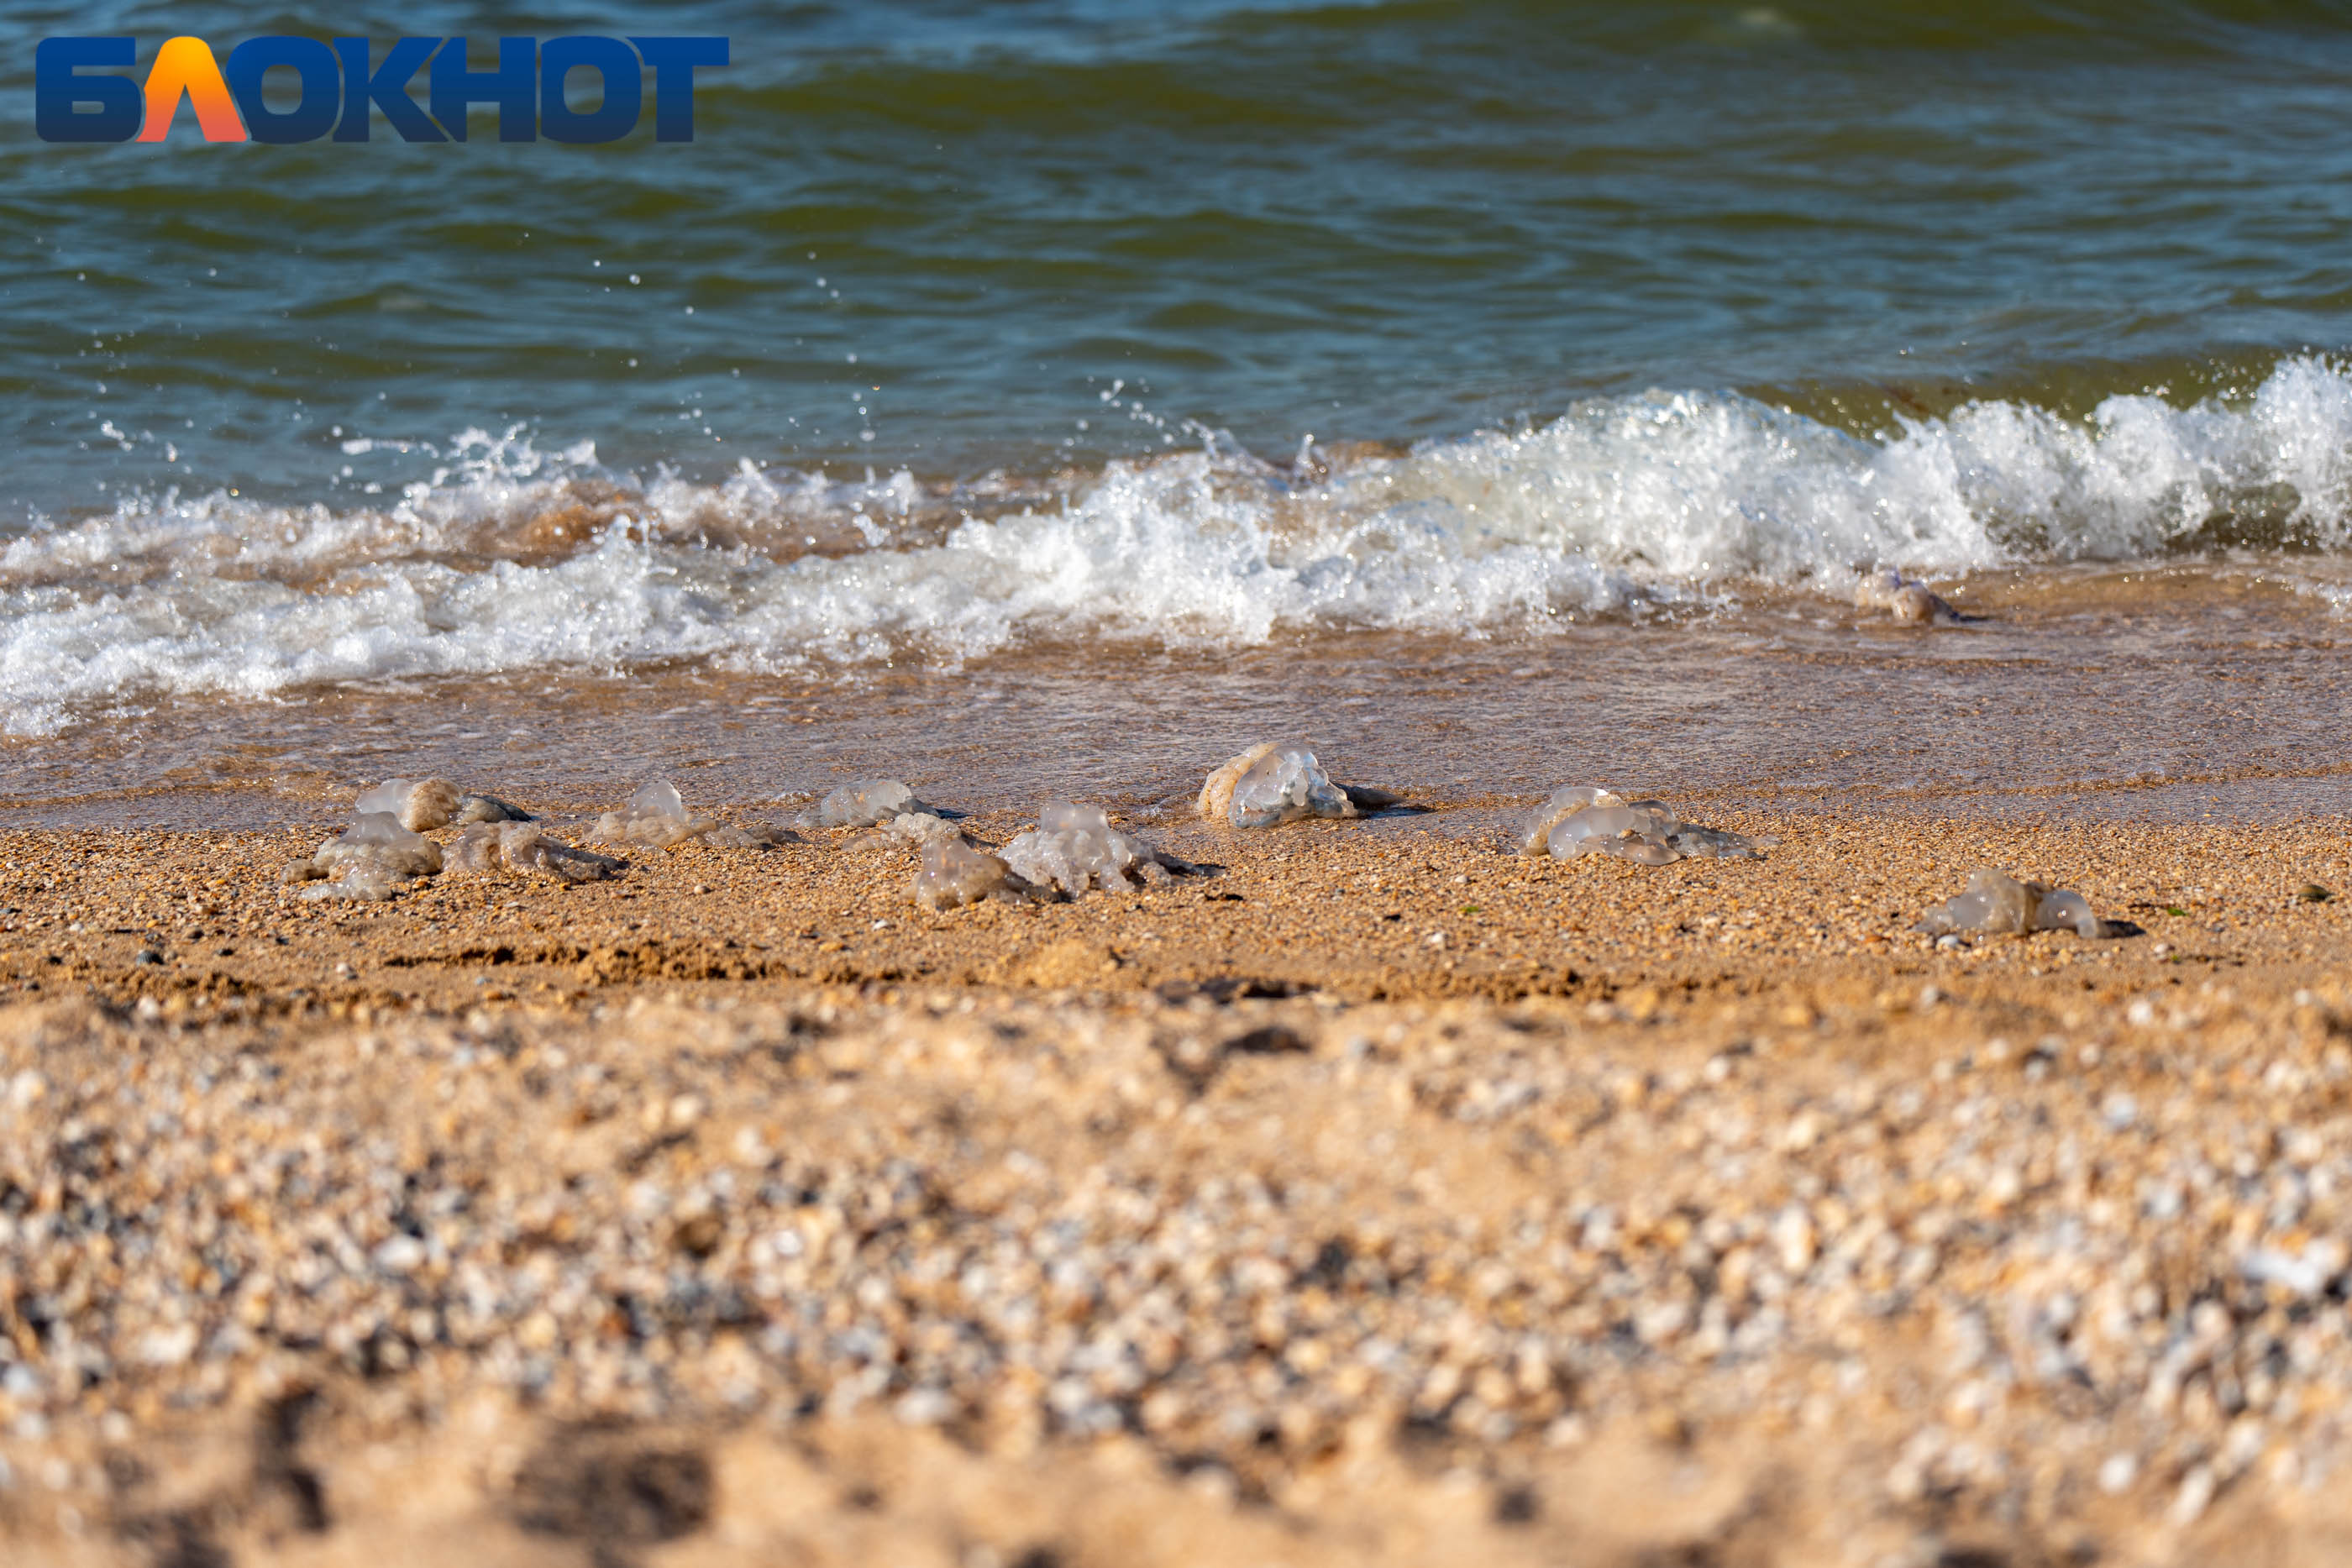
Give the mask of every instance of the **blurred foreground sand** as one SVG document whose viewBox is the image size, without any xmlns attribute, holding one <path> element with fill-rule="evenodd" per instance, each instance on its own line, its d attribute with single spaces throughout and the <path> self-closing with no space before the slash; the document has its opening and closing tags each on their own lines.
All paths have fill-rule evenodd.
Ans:
<svg viewBox="0 0 2352 1568">
<path fill-rule="evenodd" d="M 1514 859 L 1419 819 L 1150 836 L 1216 873 L 1065 904 L 922 913 L 907 900 L 914 852 L 832 834 L 764 852 L 682 848 L 584 887 L 448 875 L 386 905 L 303 904 L 273 878 L 314 836 L 0 834 L 0 1556 L 11 1563 L 1531 1563 L 1741 1564 L 2337 1563 L 2352 1560 L 2352 920 L 2301 890 L 2352 883 L 2345 825 L 2152 829 L 1739 816 L 1715 824 L 1782 837 L 1769 859 L 1656 867 Z M 2146 934 L 2106 943 L 2052 933 L 1942 952 L 1906 928 L 1981 863 L 2070 885 Z"/>
</svg>

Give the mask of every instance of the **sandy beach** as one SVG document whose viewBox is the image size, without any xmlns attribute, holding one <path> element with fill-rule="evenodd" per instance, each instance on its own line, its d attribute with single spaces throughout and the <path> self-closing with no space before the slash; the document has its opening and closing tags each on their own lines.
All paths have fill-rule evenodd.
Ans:
<svg viewBox="0 0 2352 1568">
<path fill-rule="evenodd" d="M 0 14 L 0 1568 L 2346 1568 L 2352 1557 L 2352 145 L 2340 133 L 2352 7 L 2209 1 L 1938 6 L 1115 0 L 403 6 L 396 18 L 91 0 Z M 1536 803 L 1604 783 L 1616 798 L 1519 853 Z M 1922 919 L 2002 907 L 2000 932 Z"/>
<path fill-rule="evenodd" d="M 1646 866 L 1503 854 L 1512 802 L 1481 798 L 1412 815 L 1232 833 L 1185 821 L 1139 830 L 1205 873 L 1061 904 L 919 909 L 911 846 L 807 829 L 779 848 L 645 852 L 606 883 L 447 873 L 386 904 L 307 903 L 276 878 L 320 833 L 8 832 L 0 965 L 0 1539 L 12 1563 L 519 1563 L 1427 1562 L 1766 1564 L 2333 1563 L 2352 1547 L 2345 1244 L 2352 1196 L 2352 1025 L 2346 824 L 2152 826 L 1727 812 L 1714 824 L 1780 839 L 1766 858 Z M 1941 947 L 1908 927 L 1981 864 L 2072 886 L 2139 935 L 2006 936 Z M 984 815 L 961 825 L 1001 843 L 1022 821 Z"/>
</svg>

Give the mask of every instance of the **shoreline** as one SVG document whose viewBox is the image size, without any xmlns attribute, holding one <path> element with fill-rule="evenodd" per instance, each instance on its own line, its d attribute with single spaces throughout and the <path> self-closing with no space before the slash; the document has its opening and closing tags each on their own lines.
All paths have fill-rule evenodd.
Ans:
<svg viewBox="0 0 2352 1568">
<path fill-rule="evenodd" d="M 1981 622 L 1915 628 L 1812 594 L 1778 590 L 1685 619 L 1588 622 L 1565 612 L 1496 637 L 1355 628 L 1329 635 L 1276 625 L 1213 650 L 1171 633 L 1045 642 L 941 663 L 919 634 L 870 650 L 883 664 L 734 669 L 726 656 L 587 666 L 558 660 L 501 674 L 311 683 L 240 699 L 153 691 L 101 722 L 82 710 L 56 735 L 0 739 L 0 825 L 249 831 L 339 821 L 353 794 L 393 773 L 439 776 L 563 814 L 594 816 L 656 775 L 668 775 L 693 808 L 784 810 L 845 782 L 895 776 L 954 808 L 1003 814 L 1061 796 L 1128 812 L 1148 827 L 1181 823 L 1203 776 L 1248 743 L 1273 737 L 1307 742 L 1337 775 L 1446 809 L 1446 820 L 1517 810 L 1572 778 L 1599 779 L 1703 809 L 1952 818 L 2156 818 L 2172 822 L 2352 816 L 2352 775 L 2330 717 L 2346 704 L 2342 599 L 2287 591 L 2270 561 L 1995 574 L 1936 586 Z"/>
<path fill-rule="evenodd" d="M 448 873 L 387 904 L 305 904 L 273 879 L 316 835 L 6 831 L 0 1035 L 9 1370 L 0 1372 L 0 1541 L 26 1563 L 190 1561 L 549 1563 L 810 1561 L 1185 1563 L 1238 1553 L 1298 1562 L 1692 1561 L 2194 1563 L 2259 1540 L 2281 1564 L 2331 1562 L 2352 1526 L 2326 1479 L 2352 1457 L 2336 1238 L 2352 1231 L 2352 1003 L 2346 902 L 2296 896 L 2352 884 L 2347 823 L 2134 826 L 1702 811 L 1710 824 L 1781 837 L 1766 859 L 1643 866 L 1514 858 L 1424 815 L 1233 833 L 1145 823 L 1143 835 L 1216 873 L 1062 904 L 924 913 L 908 900 L 913 849 L 814 831 L 779 849 L 645 853 L 623 881 L 576 886 Z M 2147 934 L 2096 943 L 2059 932 L 1946 951 L 1903 929 L 1981 863 L 2059 882 Z M 1003 813 L 964 824 L 1000 842 L 1020 821 Z"/>
<path fill-rule="evenodd" d="M 2251 964 L 2323 975 L 2340 901 L 2305 902 L 2302 889 L 2352 892 L 2352 856 L 2342 819 L 2311 818 L 2278 824 L 2072 822 L 1698 810 L 1706 823 L 1781 841 L 1762 857 L 1641 867 L 1597 857 L 1568 862 L 1507 853 L 1515 812 L 1486 804 L 1235 833 L 1192 821 L 1111 820 L 1203 869 L 1151 885 L 1050 903 L 928 912 L 911 902 L 915 846 L 866 830 L 795 830 L 772 848 L 634 850 L 619 880 L 570 885 L 511 873 L 442 873 L 383 903 L 303 900 L 278 873 L 317 846 L 318 831 L 245 833 L 0 830 L 13 890 L 0 937 L 0 999 L 86 994 L 105 1004 L 205 995 L 251 998 L 257 1017 L 303 1013 L 328 1000 L 445 1008 L 460 999 L 435 977 L 497 967 L 553 1006 L 579 1007 L 613 984 L 658 980 L 1141 990 L 1227 979 L 1362 1001 L 1575 995 L 1581 987 L 1646 983 L 1731 994 L 1797 983 L 1780 965 L 1804 964 L 1822 977 L 1882 967 L 1949 985 L 1977 975 L 2009 986 L 2076 971 L 2087 990 L 2218 977 Z M 1978 940 L 1952 954 L 1909 928 L 1927 906 L 1958 892 L 1979 865 L 2076 889 L 2105 917 L 2137 923 L 2144 936 L 2070 946 L 2049 936 Z M 1001 811 L 964 816 L 955 825 L 984 844 L 1001 844 L 1034 818 Z M 1093 968 L 1038 961 L 1074 945 L 1101 950 Z M 557 821 L 552 836 L 589 841 Z"/>
</svg>

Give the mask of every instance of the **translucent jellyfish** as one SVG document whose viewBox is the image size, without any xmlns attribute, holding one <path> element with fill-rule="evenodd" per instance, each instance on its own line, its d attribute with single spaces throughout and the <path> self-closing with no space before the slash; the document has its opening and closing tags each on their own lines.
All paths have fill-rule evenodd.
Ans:
<svg viewBox="0 0 2352 1568">
<path fill-rule="evenodd" d="M 511 803 L 495 796 L 469 793 L 459 799 L 450 821 L 453 825 L 463 826 L 478 823 L 524 822 L 533 820 L 532 814 Z"/>
<path fill-rule="evenodd" d="M 626 869 L 625 862 L 569 845 L 546 835 L 541 828 L 526 823 L 478 823 L 466 828 L 448 847 L 446 859 L 450 871 L 487 873 L 503 870 L 521 873 L 538 873 L 569 883 L 612 879 Z"/>
<path fill-rule="evenodd" d="M 2097 938 L 2111 935 L 2107 924 L 2097 917 L 2084 896 L 2071 890 L 2045 890 L 2036 883 L 2031 885 L 2039 891 L 2034 926 L 2038 930 L 2073 929 L 2082 937 Z"/>
<path fill-rule="evenodd" d="M 954 836 L 960 831 L 946 819 L 927 813 L 903 813 L 877 825 L 876 831 L 888 839 L 919 843 L 936 838 Z"/>
<path fill-rule="evenodd" d="M 1865 575 L 1857 586 L 1854 601 L 1859 609 L 1886 611 L 1895 621 L 1911 624 L 1955 625 L 1961 620 L 1950 605 L 1920 582 L 1904 579 L 1899 571 L 1891 570 Z"/>
<path fill-rule="evenodd" d="M 1559 819 L 1547 833 L 1547 846 L 1556 858 L 1571 859 L 1589 853 L 1603 853 L 1643 864 L 1665 864 L 1681 858 L 1669 841 L 1679 823 L 1671 813 L 1651 803 L 1607 805 L 1597 803 Z"/>
<path fill-rule="evenodd" d="M 890 823 L 902 815 L 939 817 L 937 811 L 919 800 L 908 786 L 896 779 L 882 779 L 840 787 L 829 792 L 800 819 L 803 826 L 818 828 L 866 827 Z"/>
<path fill-rule="evenodd" d="M 404 827 L 397 817 L 387 811 L 358 812 L 342 833 L 321 843 L 312 862 L 331 875 L 346 874 L 355 866 L 402 879 L 436 873 L 442 868 L 442 855 L 438 845 Z"/>
<path fill-rule="evenodd" d="M 1358 816 L 1358 810 L 1345 790 L 1329 780 L 1312 753 L 1300 747 L 1287 746 L 1274 749 L 1245 770 L 1234 785 L 1228 819 L 1237 827 L 1264 827 L 1307 818 L 1343 819 Z"/>
<path fill-rule="evenodd" d="M 1929 908 L 1913 929 L 1930 935 L 1954 933 L 2021 934 L 2042 930 L 2072 929 L 2086 939 L 2114 935 L 2112 928 L 2097 918 L 2082 894 L 2032 882 L 2021 882 L 1994 869 L 1980 868 L 1971 872 L 1965 892 Z"/>
<path fill-rule="evenodd" d="M 689 817 L 676 787 L 667 779 L 656 779 L 641 786 L 623 810 L 604 813 L 589 836 L 596 841 L 635 845 L 667 850 L 688 840 L 708 834 L 719 826 L 716 819 Z"/>
<path fill-rule="evenodd" d="M 1778 841 L 1755 841 L 1738 833 L 1684 823 L 1667 803 L 1653 800 L 1630 802 L 1601 786 L 1570 786 L 1558 790 L 1528 818 L 1521 834 L 1520 852 L 1571 860 L 1586 854 L 1606 854 L 1639 864 L 1664 865 L 1684 858 L 1723 858 L 1750 856 Z"/>
<path fill-rule="evenodd" d="M 1555 791 L 1528 820 L 1522 837 L 1521 853 L 1538 856 L 1548 852 L 1549 837 L 1553 828 L 1569 817 L 1593 806 L 1614 807 L 1625 804 L 1621 798 L 1602 788 L 1594 786 L 1565 786 Z"/>
<path fill-rule="evenodd" d="M 448 825 L 458 810 L 462 798 L 456 787 L 437 778 L 416 781 L 396 777 L 362 793 L 353 804 L 356 814 L 389 813 L 397 819 L 403 826 L 413 831 L 425 831 Z"/>
<path fill-rule="evenodd" d="M 451 873 L 482 873 L 500 869 L 505 863 L 503 857 L 503 831 L 501 825 L 475 824 L 461 831 L 445 850 L 445 870 Z"/>
<path fill-rule="evenodd" d="M 1238 828 L 1265 827 L 1308 818 L 1342 819 L 1357 817 L 1360 810 L 1345 790 L 1328 779 L 1311 752 L 1299 746 L 1265 743 L 1228 761 L 1206 779 L 1198 802 L 1201 812 L 1205 818 Z"/>
<path fill-rule="evenodd" d="M 755 822 L 748 826 L 722 825 L 715 828 L 705 836 L 705 842 L 716 848 L 763 850 L 799 841 L 790 831 L 769 824 Z"/>
<path fill-rule="evenodd" d="M 393 898 L 400 892 L 404 880 L 372 868 L 356 866 L 346 870 L 340 878 L 306 888 L 299 896 L 306 900 L 383 901 Z"/>
<path fill-rule="evenodd" d="M 1971 873 L 1965 892 L 1926 911 L 1916 928 L 1926 933 L 1938 934 L 1967 930 L 1994 933 L 2021 933 L 2031 929 L 2037 899 L 2029 885 L 1993 869 L 1979 869 Z"/>
<path fill-rule="evenodd" d="M 1002 859 L 1010 869 L 1034 884 L 1056 887 L 1074 895 L 1096 887 L 1126 891 L 1132 886 L 1125 873 L 1152 852 L 1112 829 L 1100 808 L 1052 800 L 1040 810 L 1038 826 L 1016 836 L 1003 850 Z"/>
<path fill-rule="evenodd" d="M 1014 897 L 1026 891 L 1025 878 L 1018 882 L 1004 861 L 968 843 L 959 835 L 931 838 L 923 843 L 920 867 L 912 888 L 915 900 L 926 908 L 937 910 L 963 906 L 992 896 Z"/>
<path fill-rule="evenodd" d="M 1779 841 L 1770 838 L 1754 839 L 1728 831 L 1684 825 L 1668 836 L 1669 844 L 1685 859 L 1757 858 L 1759 849 L 1773 847 Z"/>
<path fill-rule="evenodd" d="M 331 877 L 337 879 L 329 885 L 306 889 L 304 898 L 391 898 L 403 882 L 439 873 L 444 862 L 439 846 L 404 827 L 391 811 L 359 812 L 342 833 L 323 842 L 310 859 L 288 867 L 279 879 L 286 883 L 310 882 Z"/>
<path fill-rule="evenodd" d="M 531 820 L 530 813 L 496 796 L 460 792 L 447 781 L 434 778 L 417 781 L 396 777 L 362 793 L 355 803 L 355 812 L 389 812 L 413 831 L 426 831 L 450 825 L 462 826 L 478 822 L 520 821 Z"/>
</svg>

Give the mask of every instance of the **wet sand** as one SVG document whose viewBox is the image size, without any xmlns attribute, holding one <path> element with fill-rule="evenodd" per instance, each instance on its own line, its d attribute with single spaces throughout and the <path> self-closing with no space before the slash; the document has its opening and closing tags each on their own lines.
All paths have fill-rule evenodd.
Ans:
<svg viewBox="0 0 2352 1568">
<path fill-rule="evenodd" d="M 1205 649 L 1154 640 L 1045 643 L 970 661 L 908 654 L 891 668 L 733 668 L 706 661 L 305 686 L 257 700 L 140 698 L 121 716 L 35 739 L 0 739 L 0 826 L 260 829 L 324 820 L 383 777 L 437 775 L 564 810 L 592 812 L 624 798 L 650 772 L 668 773 L 691 802 L 768 800 L 888 774 L 958 808 L 1027 811 L 1055 793 L 1149 815 L 1187 807 L 1207 771 L 1257 739 L 1298 737 L 1341 777 L 1442 800 L 1539 796 L 1566 779 L 1596 778 L 1705 808 L 2188 821 L 2352 815 L 2352 772 L 2338 718 L 2352 704 L 2343 610 L 2352 591 L 2336 558 L 2256 557 L 2247 561 L 2030 570 L 1934 583 L 1975 622 L 1957 628 L 1908 627 L 1823 594 L 1749 587 L 1739 602 L 1629 618 L 1546 622 L 1539 635 L 1485 639 L 1369 631 Z"/>
<path fill-rule="evenodd" d="M 924 913 L 909 901 L 913 850 L 831 831 L 766 852 L 683 847 L 587 886 L 447 874 L 388 904 L 306 904 L 274 878 L 320 834 L 86 831 L 0 834 L 0 1542 L 10 1563 L 903 1563 L 1508 1562 L 1789 1563 L 2339 1563 L 2352 1547 L 2352 1357 L 2343 1306 L 2352 1222 L 2352 981 L 2346 906 L 2352 848 L 2342 820 L 2213 826 L 1696 810 L 1698 820 L 1782 839 L 1767 859 L 1647 867 L 1500 855 L 1507 801 L 1470 798 L 1432 814 L 1230 834 L 1163 820 L 1139 831 L 1212 873 L 1067 904 Z M 2095 943 L 2063 932 L 1942 949 L 1906 927 L 1982 863 L 2072 886 L 2143 935 Z M 989 814 L 966 825 L 1000 842 L 1021 820 Z"/>
</svg>

